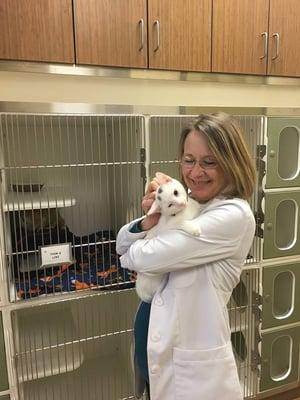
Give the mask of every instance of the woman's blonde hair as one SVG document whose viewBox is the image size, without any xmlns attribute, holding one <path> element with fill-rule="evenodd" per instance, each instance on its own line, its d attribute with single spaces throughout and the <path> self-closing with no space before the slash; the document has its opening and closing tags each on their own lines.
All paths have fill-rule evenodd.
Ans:
<svg viewBox="0 0 300 400">
<path fill-rule="evenodd" d="M 187 135 L 193 131 L 201 133 L 207 138 L 209 148 L 212 152 L 221 168 L 224 172 L 229 182 L 228 186 L 222 194 L 229 197 L 237 197 L 247 199 L 252 195 L 255 184 L 255 169 L 254 162 L 250 154 L 243 136 L 242 129 L 232 117 L 224 113 L 218 113 L 198 115 L 200 116 L 182 131 L 179 146 L 179 156 L 181 161 L 184 151 L 184 146 Z"/>
</svg>

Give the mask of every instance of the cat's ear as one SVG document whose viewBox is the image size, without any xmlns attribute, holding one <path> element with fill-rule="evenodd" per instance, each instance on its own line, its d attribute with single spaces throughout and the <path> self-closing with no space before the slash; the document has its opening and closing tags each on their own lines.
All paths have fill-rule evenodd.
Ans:
<svg viewBox="0 0 300 400">
<path fill-rule="evenodd" d="M 160 172 L 156 172 L 155 176 L 157 179 L 160 185 L 167 183 L 173 180 L 172 179 L 170 176 L 169 176 Z"/>
<path fill-rule="evenodd" d="M 152 204 L 152 205 L 148 212 L 147 211 L 147 215 L 151 215 L 156 213 L 160 213 L 161 211 L 160 205 L 159 205 L 158 201 L 155 200 Z"/>
</svg>

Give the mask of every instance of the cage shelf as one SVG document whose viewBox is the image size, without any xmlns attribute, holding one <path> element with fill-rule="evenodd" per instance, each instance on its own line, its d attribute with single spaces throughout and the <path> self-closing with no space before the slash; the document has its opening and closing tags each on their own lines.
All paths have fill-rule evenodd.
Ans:
<svg viewBox="0 0 300 400">
<path fill-rule="evenodd" d="M 33 381 L 24 382 L 22 386 L 24 396 L 24 400 L 36 398 L 43 400 L 51 398 L 59 400 L 70 398 L 77 400 L 87 398 L 92 400 L 103 399 L 109 400 L 122 399 L 133 399 L 131 382 L 132 378 L 130 367 L 129 353 L 123 355 L 116 351 L 114 354 L 103 355 L 84 361 L 80 367 L 66 374 L 60 374 L 47 377 Z"/>
<path fill-rule="evenodd" d="M 58 208 L 74 206 L 76 202 L 75 198 L 67 195 L 65 188 L 53 187 L 47 187 L 38 192 L 8 192 L 5 199 L 3 208 L 5 212 L 13 211 L 17 211 L 39 209 Z"/>
</svg>

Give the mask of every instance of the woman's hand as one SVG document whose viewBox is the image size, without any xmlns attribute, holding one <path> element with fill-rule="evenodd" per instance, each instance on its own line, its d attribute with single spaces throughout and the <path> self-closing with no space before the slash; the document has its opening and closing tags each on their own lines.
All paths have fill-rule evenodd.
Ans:
<svg viewBox="0 0 300 400">
<path fill-rule="evenodd" d="M 146 215 L 146 217 L 142 220 L 141 225 L 142 230 L 148 230 L 150 229 L 157 224 L 159 220 L 161 215 L 160 213 L 156 213 L 149 215 L 147 215 L 147 214 L 151 207 L 155 199 L 155 194 L 157 189 L 160 185 L 157 178 L 154 178 L 150 183 L 147 188 L 145 195 L 143 198 L 142 203 L 142 208 Z"/>
</svg>

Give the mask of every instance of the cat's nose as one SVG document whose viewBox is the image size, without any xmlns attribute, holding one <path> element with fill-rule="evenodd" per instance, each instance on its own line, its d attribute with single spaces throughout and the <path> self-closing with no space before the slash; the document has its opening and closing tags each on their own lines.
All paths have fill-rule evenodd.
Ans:
<svg viewBox="0 0 300 400">
<path fill-rule="evenodd" d="M 182 201 L 178 201 L 177 205 L 178 203 L 178 206 L 183 207 L 185 207 L 187 203 L 187 201 L 185 200 L 180 200 Z"/>
</svg>

